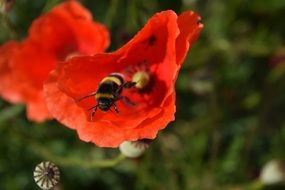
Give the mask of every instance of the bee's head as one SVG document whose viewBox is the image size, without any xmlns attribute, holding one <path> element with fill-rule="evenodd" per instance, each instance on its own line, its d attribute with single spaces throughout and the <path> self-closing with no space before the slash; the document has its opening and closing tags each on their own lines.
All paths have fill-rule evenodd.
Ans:
<svg viewBox="0 0 285 190">
<path fill-rule="evenodd" d="M 104 98 L 105 99 L 101 98 L 103 99 L 99 99 L 98 102 L 98 106 L 100 110 L 104 111 L 108 111 L 113 104 L 113 103 L 112 99 L 110 99 Z"/>
</svg>

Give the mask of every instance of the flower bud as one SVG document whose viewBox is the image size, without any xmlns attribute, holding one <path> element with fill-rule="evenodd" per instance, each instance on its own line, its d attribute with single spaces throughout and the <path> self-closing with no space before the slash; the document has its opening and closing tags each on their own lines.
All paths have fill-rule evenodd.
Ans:
<svg viewBox="0 0 285 190">
<path fill-rule="evenodd" d="M 260 176 L 260 180 L 266 185 L 271 185 L 281 183 L 285 183 L 285 166 L 284 162 L 283 162 L 279 160 L 272 160 L 268 162 L 267 162 L 263 168 L 262 168 Z"/>
<path fill-rule="evenodd" d="M 135 158 L 140 157 L 149 146 L 149 143 L 145 141 L 141 140 L 143 141 L 124 141 L 124 142 L 120 144 L 119 148 L 122 154 L 127 157 L 130 158 Z"/>
<path fill-rule="evenodd" d="M 58 167 L 53 163 L 49 161 L 46 161 L 42 162 L 36 166 L 33 175 L 34 175 L 34 179 L 36 183 L 41 189 L 48 190 L 53 188 L 57 185 L 60 180 L 60 172 Z"/>
<path fill-rule="evenodd" d="M 214 87 L 211 74 L 206 70 L 199 70 L 192 74 L 190 82 L 190 87 L 196 94 L 200 95 L 204 95 L 209 93 L 213 91 Z"/>
<path fill-rule="evenodd" d="M 4 14 L 10 11 L 16 0 L 0 0 L 0 13 Z"/>
</svg>

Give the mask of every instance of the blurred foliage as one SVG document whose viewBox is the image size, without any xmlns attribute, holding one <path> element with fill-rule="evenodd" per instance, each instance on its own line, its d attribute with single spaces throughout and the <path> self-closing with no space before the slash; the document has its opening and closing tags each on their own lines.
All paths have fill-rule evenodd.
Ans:
<svg viewBox="0 0 285 190">
<path fill-rule="evenodd" d="M 0 190 L 37 189 L 32 176 L 34 167 L 43 160 L 53 161 L 61 168 L 61 189 L 110 189 L 114 190 L 129 189 L 167 189 L 171 190 L 184 189 L 283 189 L 285 186 L 269 187 L 258 185 L 257 181 L 261 168 L 270 159 L 285 159 L 285 53 L 284 49 L 285 35 L 285 26 L 282 20 L 285 15 L 285 0 L 233 0 L 229 1 L 215 0 L 140 0 L 82 0 L 82 4 L 92 12 L 95 19 L 107 25 L 111 31 L 112 43 L 109 51 L 115 50 L 128 41 L 144 24 L 152 15 L 161 10 L 172 9 L 178 13 L 190 9 L 200 12 L 205 27 L 200 38 L 192 49 L 183 66 L 177 82 L 177 106 L 176 121 L 170 124 L 167 129 L 160 133 L 142 158 L 134 160 L 117 157 L 120 152 L 116 149 L 107 149 L 97 148 L 92 144 L 81 142 L 74 131 L 61 126 L 55 121 L 38 124 L 30 122 L 26 119 L 23 105 L 12 105 L 0 100 Z M 0 42 L 3 43 L 10 39 L 23 39 L 27 34 L 28 28 L 34 19 L 57 4 L 60 0 L 41 1 L 37 0 L 18 0 L 13 9 L 5 16 L 1 15 L 0 32 Z"/>
</svg>

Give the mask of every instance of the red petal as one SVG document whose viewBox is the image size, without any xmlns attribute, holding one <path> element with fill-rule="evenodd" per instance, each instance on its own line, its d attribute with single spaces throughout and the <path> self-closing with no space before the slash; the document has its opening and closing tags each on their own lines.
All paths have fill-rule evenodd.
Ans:
<svg viewBox="0 0 285 190">
<path fill-rule="evenodd" d="M 99 83 L 104 77 L 113 72 L 121 72 L 128 66 L 136 64 L 143 59 L 146 60 L 152 64 L 156 64 L 158 73 L 158 80 L 163 81 L 163 86 L 170 91 L 166 95 L 173 92 L 173 79 L 177 72 L 177 66 L 175 63 L 175 40 L 178 32 L 175 13 L 171 11 L 166 11 L 154 16 L 132 41 L 118 51 L 112 54 L 98 55 L 90 57 L 74 59 L 64 64 L 57 69 L 62 72 L 59 75 L 59 80 L 58 87 L 70 96 L 76 99 L 77 98 L 82 97 L 93 92 L 97 89 Z M 132 119 L 131 112 L 135 121 L 127 124 L 131 127 L 133 122 L 137 123 L 139 118 L 137 114 L 132 114 L 135 113 L 128 108 L 120 112 L 129 111 L 125 114 L 121 114 L 119 118 L 114 118 L 113 116 L 107 117 L 111 114 L 96 114 L 96 119 L 112 120 L 114 124 L 123 122 L 121 120 L 129 121 Z M 86 110 L 95 104 L 94 100 L 84 101 L 87 103 L 81 106 Z M 156 36 L 156 45 L 150 47 L 147 40 L 152 36 Z M 163 101 L 164 96 L 157 96 L 160 98 L 156 100 L 157 104 Z M 162 66 L 167 64 L 167 67 Z M 139 54 L 141 56 L 134 56 Z M 119 54 L 124 54 L 123 56 Z"/>
<path fill-rule="evenodd" d="M 85 115 L 82 109 L 75 104 L 74 99 L 71 98 L 58 89 L 57 85 L 58 75 L 59 74 L 54 71 L 50 73 L 49 77 L 44 86 L 44 90 L 46 98 L 46 104 L 50 111 L 51 109 L 53 115 L 57 116 L 57 119 L 61 121 L 64 125 L 69 126 L 69 127 L 74 129 L 72 124 L 71 126 L 71 122 L 72 123 L 76 126 L 80 125 L 80 123 L 82 123 L 86 122 Z"/>
<path fill-rule="evenodd" d="M 69 127 L 77 130 L 82 140 L 95 142 L 98 146 L 115 147 L 125 140 L 135 140 L 139 138 L 154 138 L 158 130 L 164 128 L 174 117 L 175 108 L 174 89 L 174 80 L 178 70 L 175 51 L 178 33 L 177 18 L 174 12 L 170 11 L 166 11 L 154 16 L 138 34 L 125 46 L 113 53 L 109 54 L 102 54 L 91 56 L 73 58 L 65 63 L 58 66 L 57 70 L 51 75 L 45 85 L 45 89 L 47 104 L 49 109 L 56 118 Z M 83 101 L 76 105 L 74 99 L 82 97 L 96 91 L 98 85 L 102 79 L 112 72 L 123 72 L 128 66 L 135 65 L 144 60 L 148 61 L 153 72 L 158 77 L 157 81 L 162 81 L 165 88 L 165 90 L 160 90 L 153 94 L 152 98 L 159 102 L 150 106 L 142 106 L 138 105 L 138 108 L 128 108 L 118 101 L 118 106 L 120 110 L 119 114 L 109 112 L 103 113 L 100 111 L 96 112 L 94 122 L 87 122 L 90 115 L 87 110 L 96 104 L 95 99 L 91 98 Z M 153 35 L 156 37 L 154 44 L 149 41 Z"/>
<path fill-rule="evenodd" d="M 47 110 L 43 97 L 43 83 L 47 78 L 48 74 L 56 67 L 57 62 L 65 59 L 69 54 L 74 53 L 85 54 L 90 55 L 95 53 L 104 51 L 109 44 L 109 37 L 108 32 L 104 26 L 98 23 L 92 21 L 92 15 L 78 3 L 75 1 L 70 1 L 61 4 L 53 9 L 51 11 L 35 20 L 29 30 L 29 35 L 27 39 L 15 48 L 7 55 L 0 50 L 0 55 L 5 54 L 5 60 L 0 62 L 5 62 L 5 67 L 9 67 L 9 74 L 7 74 L 7 83 L 0 85 L 0 93 L 9 101 L 26 103 L 27 109 L 29 119 L 36 121 L 42 121 L 51 118 Z"/>
<path fill-rule="evenodd" d="M 148 139 L 153 139 L 157 136 L 158 131 L 166 127 L 169 122 L 174 120 L 175 106 L 175 95 L 173 94 L 166 99 L 165 103 L 164 101 L 163 109 L 159 112 L 153 117 L 149 118 L 145 118 L 145 120 L 134 128 L 126 128 L 123 126 L 116 127 L 107 122 L 99 122 L 92 126 L 89 122 L 87 125 L 82 125 L 82 127 L 77 129 L 80 139 L 88 142 L 90 141 L 94 143 L 99 146 L 108 147 L 116 147 L 124 141 L 135 141 L 141 139 L 150 138 Z"/>
<path fill-rule="evenodd" d="M 175 97 L 174 84 L 181 64 L 189 48 L 197 37 L 203 25 L 198 24 L 199 16 L 192 12 L 184 12 L 178 19 L 173 11 L 166 11 L 158 14 L 151 18 L 146 25 L 131 41 L 120 49 L 113 53 L 107 54 L 99 54 L 94 56 L 76 57 L 60 65 L 50 76 L 45 85 L 45 92 L 48 107 L 54 117 L 64 124 L 73 129 L 77 130 L 80 138 L 85 141 L 91 141 L 99 146 L 114 147 L 127 140 L 136 140 L 146 138 L 155 138 L 158 131 L 166 127 L 167 124 L 174 119 L 175 107 Z M 90 113 L 87 110 L 96 104 L 95 98 L 89 98 L 76 104 L 75 100 L 79 98 L 95 92 L 101 80 L 112 72 L 124 72 L 128 67 L 137 66 L 141 62 L 147 62 L 151 73 L 154 77 L 154 90 L 142 97 L 135 91 L 127 90 L 122 93 L 139 104 L 133 108 L 129 107 L 118 101 L 119 115 L 111 112 L 102 113 L 100 110 L 95 113 L 94 122 L 89 122 Z"/>
<path fill-rule="evenodd" d="M 0 93 L 2 97 L 8 101 L 15 103 L 20 102 L 22 100 L 18 93 L 14 93 L 18 90 L 16 83 L 15 77 L 12 77 L 12 71 L 9 62 L 10 57 L 20 45 L 19 43 L 12 41 L 10 41 L 0 47 L 0 82 L 1 80 L 0 87 Z"/>
<path fill-rule="evenodd" d="M 186 56 L 189 49 L 193 44 L 199 36 L 203 26 L 200 22 L 201 19 L 200 16 L 192 11 L 187 11 L 178 16 L 178 25 L 180 30 L 180 34 L 176 42 L 176 48 L 177 56 L 176 54 L 177 62 L 180 66 L 183 62 Z"/>
<path fill-rule="evenodd" d="M 48 119 L 52 119 L 53 118 L 49 112 L 45 103 L 44 101 L 43 103 L 44 98 L 43 97 L 43 92 L 42 92 L 38 94 L 38 97 L 34 96 L 34 99 L 35 100 L 26 102 L 27 108 L 27 115 L 28 119 L 34 121 L 38 122 L 42 122 Z"/>
<path fill-rule="evenodd" d="M 92 20 L 92 16 L 89 11 L 83 8 L 80 4 L 75 1 L 69 1 L 71 2 L 66 2 L 56 7 L 50 12 L 34 21 L 29 31 L 29 40 L 31 40 L 46 51 L 56 55 L 63 60 L 67 55 L 67 54 L 75 51 L 88 55 L 104 51 L 108 47 L 109 43 L 109 35 L 107 29 L 102 25 Z M 43 43 L 46 38 L 47 42 Z"/>
</svg>

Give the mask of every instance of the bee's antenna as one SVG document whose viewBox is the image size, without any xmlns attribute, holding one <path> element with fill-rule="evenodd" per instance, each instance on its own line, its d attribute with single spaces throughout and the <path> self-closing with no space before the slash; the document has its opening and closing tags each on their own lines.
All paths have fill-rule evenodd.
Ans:
<svg viewBox="0 0 285 190">
<path fill-rule="evenodd" d="M 95 93 L 92 93 L 88 95 L 82 97 L 75 100 L 76 102 L 77 103 L 89 97 L 94 96 L 96 95 L 96 91 Z"/>
</svg>

